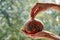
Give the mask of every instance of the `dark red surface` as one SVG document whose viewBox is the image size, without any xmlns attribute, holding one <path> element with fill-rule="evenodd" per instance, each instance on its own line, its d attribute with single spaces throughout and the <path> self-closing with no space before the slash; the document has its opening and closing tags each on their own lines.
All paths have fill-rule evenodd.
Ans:
<svg viewBox="0 0 60 40">
<path fill-rule="evenodd" d="M 39 32 L 43 30 L 43 26 L 41 22 L 37 20 L 34 19 L 33 21 L 32 19 L 30 20 L 26 23 L 24 28 L 25 32 L 30 33 L 28 34 L 33 34 Z"/>
<path fill-rule="evenodd" d="M 31 19 L 26 22 L 24 27 L 24 31 L 27 33 L 32 34 L 39 32 L 43 30 L 43 24 L 39 21 L 35 19 L 35 17 L 40 10 L 42 10 L 42 6 L 38 5 L 40 4 L 38 3 L 32 8 L 31 15 Z"/>
</svg>

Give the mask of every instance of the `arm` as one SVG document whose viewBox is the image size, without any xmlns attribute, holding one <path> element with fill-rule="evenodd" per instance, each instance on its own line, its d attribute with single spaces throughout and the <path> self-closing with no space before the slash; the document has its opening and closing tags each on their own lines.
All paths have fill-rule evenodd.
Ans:
<svg viewBox="0 0 60 40">
<path fill-rule="evenodd" d="M 35 17 L 38 13 L 39 12 L 46 11 L 47 9 L 51 9 L 50 8 L 60 12 L 60 5 L 51 3 L 38 3 L 32 8 L 31 13 L 31 17 L 34 18 L 35 18 Z"/>
<path fill-rule="evenodd" d="M 56 9 L 60 9 L 60 5 L 49 3 L 37 3 L 32 9 L 31 13 L 31 17 L 34 18 L 36 17 L 34 16 L 36 16 L 38 12 L 44 11 L 50 8 L 58 10 Z M 23 27 L 22 31 L 26 36 L 34 39 L 43 38 L 50 38 L 52 40 L 60 40 L 60 37 L 57 36 L 52 33 L 45 31 L 40 31 L 36 33 L 32 34 L 27 33 L 24 29 Z"/>
</svg>

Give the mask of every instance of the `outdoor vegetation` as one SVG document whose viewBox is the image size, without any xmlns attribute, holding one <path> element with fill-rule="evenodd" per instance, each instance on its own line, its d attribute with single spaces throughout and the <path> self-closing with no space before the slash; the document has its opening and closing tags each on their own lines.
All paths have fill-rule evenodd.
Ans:
<svg viewBox="0 0 60 40">
<path fill-rule="evenodd" d="M 31 10 L 34 5 L 38 2 L 52 2 L 58 4 L 60 4 L 60 2 L 57 0 L 58 1 L 54 0 L 0 0 L 0 40 L 34 40 L 34 39 L 29 38 L 25 36 L 24 35 L 20 30 L 23 26 L 24 28 L 24 24 L 30 17 Z M 59 36 L 60 36 L 60 12 L 54 11 L 56 10 L 48 9 L 50 10 L 46 10 L 45 12 L 40 13 L 35 17 L 40 20 L 41 20 L 44 25 L 44 30 L 46 30 L 55 34 Z M 45 38 L 41 39 L 35 39 L 38 40 L 49 40 L 47 39 L 43 39 Z"/>
</svg>

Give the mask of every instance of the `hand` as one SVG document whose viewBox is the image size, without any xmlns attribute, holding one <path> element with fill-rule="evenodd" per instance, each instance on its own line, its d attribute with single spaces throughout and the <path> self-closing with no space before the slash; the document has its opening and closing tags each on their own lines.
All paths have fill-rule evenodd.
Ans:
<svg viewBox="0 0 60 40">
<path fill-rule="evenodd" d="M 31 38 L 34 39 L 46 38 L 48 38 L 52 40 L 60 40 L 60 37 L 58 37 L 55 35 L 47 31 L 44 31 L 44 30 L 40 32 L 34 34 L 30 34 L 26 33 L 23 29 L 21 29 L 22 31 L 26 36 Z"/>
<path fill-rule="evenodd" d="M 33 18 L 37 17 L 36 16 L 39 12 L 43 12 L 49 9 L 52 9 L 58 11 L 56 12 L 60 12 L 60 5 L 52 3 L 36 3 L 36 6 L 35 4 L 31 11 L 31 17 Z"/>
</svg>

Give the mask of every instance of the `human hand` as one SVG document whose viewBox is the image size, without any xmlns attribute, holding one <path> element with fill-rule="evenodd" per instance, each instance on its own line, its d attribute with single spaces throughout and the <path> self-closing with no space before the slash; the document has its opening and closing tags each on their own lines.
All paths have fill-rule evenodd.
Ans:
<svg viewBox="0 0 60 40">
<path fill-rule="evenodd" d="M 43 30 L 43 31 L 35 33 L 36 34 L 30 34 L 26 33 L 22 28 L 21 30 L 26 36 L 31 38 L 34 39 L 46 38 L 48 38 L 52 40 L 60 40 L 60 37 L 57 36 L 50 32 L 46 31 Z"/>
</svg>

